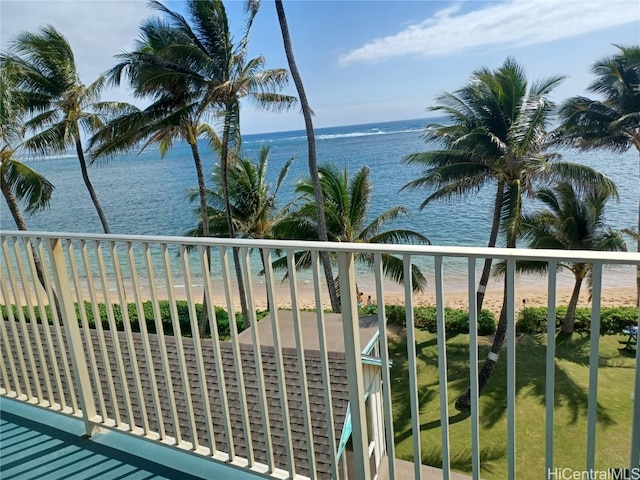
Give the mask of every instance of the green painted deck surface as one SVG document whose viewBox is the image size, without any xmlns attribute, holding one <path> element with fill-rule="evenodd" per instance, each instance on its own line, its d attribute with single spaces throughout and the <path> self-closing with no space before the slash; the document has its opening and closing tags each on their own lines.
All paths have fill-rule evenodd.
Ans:
<svg viewBox="0 0 640 480">
<path fill-rule="evenodd" d="M 1 480 L 61 479 L 89 479 L 112 480 L 118 479 L 149 480 L 177 479 L 182 480 L 196 480 L 204 478 L 227 479 L 253 479 L 258 477 L 228 466 L 219 464 L 121 433 L 110 431 L 103 431 L 88 439 L 84 434 L 84 423 L 80 420 L 8 399 L 2 398 L 0 402 L 0 476 Z"/>
</svg>

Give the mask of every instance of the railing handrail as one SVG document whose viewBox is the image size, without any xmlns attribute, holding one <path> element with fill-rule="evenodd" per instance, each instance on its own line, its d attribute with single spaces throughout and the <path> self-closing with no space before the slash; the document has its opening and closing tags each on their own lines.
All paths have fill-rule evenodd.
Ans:
<svg viewBox="0 0 640 480">
<path fill-rule="evenodd" d="M 528 260 L 555 260 L 590 263 L 596 261 L 617 264 L 640 264 L 640 253 L 580 250 L 530 249 L 519 247 L 515 249 L 499 247 L 447 246 L 404 244 L 389 244 L 311 241 L 297 240 L 235 239 L 216 237 L 201 238 L 177 236 L 162 236 L 107 234 L 96 234 L 61 232 L 23 231 L 0 231 L 0 236 L 10 236 L 24 238 L 57 238 L 78 240 L 179 244 L 197 246 L 201 245 L 210 246 L 256 248 L 279 249 L 302 249 L 312 251 L 354 252 L 381 253 L 401 255 L 418 255 L 477 258 Z"/>
</svg>

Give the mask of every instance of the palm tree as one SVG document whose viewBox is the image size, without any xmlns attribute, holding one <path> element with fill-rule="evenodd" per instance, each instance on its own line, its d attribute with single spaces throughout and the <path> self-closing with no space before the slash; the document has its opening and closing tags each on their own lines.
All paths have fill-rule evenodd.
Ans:
<svg viewBox="0 0 640 480">
<path fill-rule="evenodd" d="M 266 239 L 273 239 L 278 238 L 276 232 L 278 224 L 287 217 L 293 202 L 278 208 L 277 203 L 277 195 L 293 161 L 293 158 L 286 162 L 279 173 L 273 189 L 267 181 L 267 173 L 269 153 L 269 147 L 263 146 L 260 151 L 259 162 L 255 164 L 247 158 L 238 158 L 231 166 L 228 171 L 229 191 L 235 232 L 243 238 Z M 212 176 L 213 189 L 207 189 L 208 207 L 208 217 L 209 229 L 214 235 L 229 236 L 226 209 L 222 187 L 221 168 L 218 164 Z M 199 221 L 197 227 L 187 232 L 187 236 L 203 236 L 202 222 Z M 195 201 L 198 193 L 194 191 L 190 193 L 190 201 Z M 261 255 L 261 261 L 265 261 Z"/>
<path fill-rule="evenodd" d="M 314 191 L 317 217 L 318 240 L 328 242 L 328 234 L 323 195 L 318 172 L 314 130 L 312 120 L 312 113 L 295 60 L 285 13 L 281 0 L 275 0 L 275 4 L 282 35 L 284 47 L 291 73 L 300 99 L 302 112 L 304 117 L 308 148 L 308 158 L 309 172 Z M 333 312 L 340 312 L 340 306 L 336 289 L 334 284 L 329 253 L 323 250 L 320 254 L 327 284 Z"/>
<path fill-rule="evenodd" d="M 616 54 L 602 58 L 594 63 L 591 70 L 597 79 L 587 88 L 590 92 L 602 96 L 603 100 L 594 100 L 584 97 L 574 97 L 566 101 L 560 109 L 561 126 L 554 133 L 555 140 L 559 143 L 583 149 L 603 148 L 616 152 L 624 152 L 634 146 L 640 155 L 640 45 L 627 47 L 615 46 L 620 50 Z M 640 266 L 637 266 L 637 304 L 640 309 Z M 636 233 L 638 241 L 637 248 L 640 253 L 640 201 L 639 199 L 638 228 Z"/>
<path fill-rule="evenodd" d="M 23 143 L 24 148 L 42 154 L 61 153 L 70 148 L 75 148 L 80 164 L 83 180 L 99 217 L 105 233 L 111 233 L 105 215 L 89 177 L 80 132 L 91 133 L 102 127 L 107 116 L 124 111 L 129 107 L 125 104 L 114 102 L 98 102 L 104 83 L 104 77 L 100 76 L 89 87 L 82 84 L 77 73 L 73 52 L 67 39 L 51 25 L 40 28 L 38 33 L 23 32 L 17 36 L 11 44 L 8 52 L 2 54 L 2 60 L 14 62 L 20 73 L 16 86 L 23 96 L 27 112 L 33 115 L 25 124 L 26 128 L 36 133 Z"/>
<path fill-rule="evenodd" d="M 537 192 L 537 197 L 547 208 L 525 216 L 522 220 L 524 238 L 529 240 L 529 248 L 540 248 L 568 250 L 626 251 L 626 245 L 621 232 L 613 230 L 604 224 L 604 214 L 606 203 L 614 196 L 611 192 L 595 187 L 579 193 L 569 181 L 556 184 L 553 189 L 544 188 Z M 578 262 L 559 262 L 558 267 L 572 272 L 575 278 L 574 287 L 562 326 L 562 333 L 573 333 L 575 313 L 582 284 L 585 279 L 591 280 L 592 264 Z M 524 263 L 518 262 L 518 269 L 525 271 L 545 272 L 548 266 L 546 263 L 530 262 Z"/>
<path fill-rule="evenodd" d="M 327 217 L 327 228 L 329 241 L 340 242 L 371 243 L 399 243 L 430 244 L 428 238 L 414 231 L 401 229 L 384 230 L 384 225 L 403 215 L 408 215 L 408 211 L 402 206 L 393 207 L 368 222 L 372 191 L 372 185 L 369 175 L 369 168 L 364 165 L 350 180 L 346 166 L 343 171 L 336 164 L 326 163 L 318 167 L 325 205 L 325 210 Z M 317 239 L 318 224 L 314 190 L 312 182 L 308 177 L 297 184 L 296 192 L 302 194 L 307 201 L 285 221 L 279 223 L 276 230 L 280 238 L 307 240 Z M 382 258 L 384 274 L 398 283 L 403 283 L 403 260 L 392 255 L 384 254 Z M 426 285 L 426 280 L 418 267 L 412 265 L 412 277 L 414 289 L 422 291 Z M 301 268 L 309 268 L 311 264 L 311 255 L 307 252 L 299 252 L 296 256 L 296 265 Z M 373 267 L 373 254 L 358 253 L 355 260 Z M 286 259 L 280 259 L 273 263 L 275 268 L 286 268 Z"/>
<path fill-rule="evenodd" d="M 463 87 L 453 93 L 445 92 L 436 99 L 438 103 L 429 110 L 444 113 L 447 122 L 429 124 L 423 137 L 425 141 L 441 148 L 407 156 L 406 163 L 424 166 L 422 176 L 402 187 L 412 189 L 423 188 L 434 189 L 421 205 L 421 209 L 433 201 L 467 196 L 472 193 L 477 193 L 483 186 L 492 185 L 496 188 L 492 225 L 488 245 L 495 248 L 500 228 L 500 221 L 507 183 L 526 177 L 528 183 L 533 175 L 540 177 L 556 174 L 554 166 L 550 162 L 555 156 L 543 154 L 543 143 L 550 114 L 551 105 L 546 96 L 565 78 L 557 75 L 541 81 L 528 88 L 527 80 L 523 69 L 514 59 L 508 58 L 502 66 L 495 71 L 483 68 L 473 73 L 471 80 Z M 491 260 L 486 258 L 477 292 L 477 309 L 481 310 L 491 270 Z M 528 156 L 536 156 L 535 164 L 528 165 Z"/>
<path fill-rule="evenodd" d="M 495 246 L 499 231 L 503 232 L 507 248 L 514 248 L 521 231 L 523 197 L 535 195 L 535 184 L 570 179 L 581 185 L 597 183 L 610 190 L 615 188 L 611 181 L 591 168 L 576 164 L 558 161 L 559 155 L 547 152 L 547 132 L 553 107 L 547 96 L 564 78 L 559 76 L 544 79 L 529 86 L 523 68 L 512 58 L 508 58 L 503 65 L 494 71 L 483 68 L 474 73 L 470 82 L 453 94 L 446 93 L 437 98 L 439 102 L 432 110 L 444 112 L 450 123 L 442 125 L 432 125 L 425 134 L 425 141 L 442 145 L 441 149 L 407 156 L 406 163 L 424 165 L 423 175 L 404 188 L 435 188 L 420 206 L 424 207 L 432 200 L 464 196 L 477 191 L 487 184 L 496 186 L 492 226 L 489 247 Z M 479 376 L 479 392 L 483 390 L 494 368 L 504 342 L 507 320 L 505 283 L 505 297 L 492 347 Z M 482 301 L 490 272 L 491 260 L 486 260 L 478 292 L 478 308 L 482 308 Z M 469 408 L 470 392 L 468 388 L 457 401 L 456 406 L 462 409 Z"/>
<path fill-rule="evenodd" d="M 267 172 L 270 148 L 262 145 L 258 162 L 254 163 L 246 158 L 238 158 L 228 170 L 229 190 L 235 231 L 243 238 L 266 239 L 275 238 L 274 227 L 285 218 L 292 206 L 292 202 L 277 209 L 277 195 L 293 161 L 293 157 L 287 161 L 278 174 L 277 181 L 272 189 L 267 180 Z M 225 202 L 222 189 L 221 166 L 217 165 L 212 176 L 213 189 L 207 189 L 209 230 L 215 235 L 229 237 Z M 190 236 L 203 236 L 202 222 L 200 220 L 196 228 L 186 232 Z M 190 192 L 190 201 L 196 201 L 199 192 Z"/>
<path fill-rule="evenodd" d="M 20 93 L 16 88 L 18 68 L 11 62 L 3 61 L 0 68 L 0 187 L 16 225 L 19 230 L 27 230 L 27 225 L 19 205 L 20 200 L 26 203 L 25 211 L 29 214 L 47 207 L 55 187 L 45 177 L 17 159 L 15 153 L 22 139 L 22 127 L 25 110 Z"/>
</svg>

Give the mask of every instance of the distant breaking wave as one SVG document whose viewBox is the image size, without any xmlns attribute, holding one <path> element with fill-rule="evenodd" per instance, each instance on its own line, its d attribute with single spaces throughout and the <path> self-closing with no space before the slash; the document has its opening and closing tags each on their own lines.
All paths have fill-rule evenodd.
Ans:
<svg viewBox="0 0 640 480">
<path fill-rule="evenodd" d="M 339 133 L 333 133 L 317 134 L 315 137 L 316 140 L 330 140 L 344 138 L 366 137 L 370 136 L 399 134 L 419 132 L 424 130 L 423 128 L 418 128 L 414 129 L 394 130 L 386 131 L 378 129 L 374 129 L 367 131 L 363 131 Z M 276 138 L 264 138 L 246 141 L 243 142 L 246 144 L 272 143 L 286 141 L 297 141 L 307 139 L 305 134 L 293 136 Z"/>
</svg>

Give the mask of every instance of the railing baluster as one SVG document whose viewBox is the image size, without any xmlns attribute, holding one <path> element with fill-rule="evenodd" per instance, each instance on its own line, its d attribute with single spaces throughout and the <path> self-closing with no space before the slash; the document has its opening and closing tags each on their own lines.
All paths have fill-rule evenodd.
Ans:
<svg viewBox="0 0 640 480">
<path fill-rule="evenodd" d="M 516 372 L 515 313 L 515 260 L 509 257 L 506 262 L 507 263 L 506 278 L 506 311 L 507 319 L 506 338 L 507 360 L 507 440 L 508 462 L 507 471 L 510 480 L 515 480 L 516 476 L 516 424 L 515 411 L 516 389 Z"/>
<path fill-rule="evenodd" d="M 630 469 L 640 466 L 640 349 L 638 343 L 636 343 L 635 371 L 634 382 L 632 424 L 631 440 Z M 638 305 L 638 318 L 636 324 L 639 333 L 640 331 L 640 305 Z"/>
<path fill-rule="evenodd" d="M 592 269 L 592 304 L 590 338 L 589 373 L 589 387 L 587 411 L 587 450 L 586 467 L 587 471 L 593 471 L 595 466 L 596 440 L 597 404 L 599 358 L 600 322 L 600 315 L 603 266 L 601 262 L 594 262 Z"/>
<path fill-rule="evenodd" d="M 40 386 L 38 380 L 34 379 L 36 393 L 36 397 L 33 396 L 33 392 L 31 386 L 31 377 L 36 376 L 35 367 L 35 363 L 31 341 L 29 336 L 23 309 L 23 305 L 21 301 L 13 268 L 9 267 L 11 263 L 11 257 L 6 243 L 2 243 L 3 251 L 7 266 L 9 283 L 13 292 L 13 296 L 15 300 L 20 328 L 22 332 L 22 343 L 15 322 L 11 324 L 14 335 L 14 341 L 16 345 L 24 345 L 27 355 L 29 370 L 27 368 L 21 348 L 20 347 L 21 359 L 21 366 L 23 374 L 23 379 L 29 402 L 39 402 L 42 396 Z M 28 292 L 23 292 L 24 296 L 28 295 Z M 18 241 L 14 239 L 13 244 Z"/>
<path fill-rule="evenodd" d="M 87 242 L 82 239 L 80 245 L 82 256 L 92 308 L 95 329 L 97 333 L 97 339 L 100 350 L 101 360 L 104 367 L 107 380 L 107 386 L 113 409 L 113 420 L 116 427 L 118 427 L 122 424 L 115 388 L 115 384 L 109 359 L 109 354 L 107 349 L 104 330 L 100 311 L 98 307 L 98 301 L 90 259 Z M 102 421 L 105 422 L 111 417 L 105 416 Z"/>
<path fill-rule="evenodd" d="M 140 331 L 140 341 L 142 345 L 147 366 L 147 372 L 149 376 L 150 389 L 154 404 L 154 408 L 158 421 L 158 434 L 160 439 L 164 438 L 164 421 L 158 393 L 154 364 L 149 341 L 149 337 L 143 303 L 140 294 L 140 285 L 137 270 L 133 245 L 130 241 L 124 244 L 127 253 L 128 263 L 131 274 L 132 292 L 137 312 Z M 145 412 L 143 420 L 145 435 L 149 436 L 150 432 L 149 421 L 146 411 L 146 407 L 144 394 L 141 391 L 141 404 L 145 405 Z M 137 361 L 134 367 L 137 371 Z"/>
<path fill-rule="evenodd" d="M 217 450 L 216 445 L 214 429 L 212 422 L 212 415 L 208 387 L 206 382 L 207 374 L 205 368 L 199 329 L 199 324 L 195 306 L 196 301 L 192 291 L 192 280 L 187 250 L 184 245 L 180 245 L 179 251 L 182 262 L 185 284 L 185 291 L 190 322 L 192 338 L 194 345 L 194 351 L 201 392 L 204 415 L 205 428 L 207 432 L 210 455 L 214 456 Z"/>
<path fill-rule="evenodd" d="M 46 306 L 48 305 L 50 309 L 52 322 L 56 320 L 57 315 L 55 302 L 55 296 L 53 303 L 46 301 L 43 295 L 50 286 L 39 288 L 41 286 L 36 279 L 38 276 L 34 255 L 37 254 L 36 249 L 31 240 L 27 239 L 28 243 L 27 254 L 30 266 L 36 277 L 33 277 L 35 288 L 35 292 L 39 310 L 42 319 L 47 319 Z M 65 405 L 64 396 L 58 360 L 51 333 L 51 327 L 48 320 L 41 321 L 44 334 L 56 388 L 60 401 L 58 404 L 60 409 L 64 411 Z M 49 279 L 41 259 L 40 266 L 42 273 L 42 279 L 45 285 L 49 284 Z M 52 391 L 51 398 L 53 401 L 52 406 L 56 404 L 54 395 Z M 40 240 L 35 240 L 39 249 L 41 249 Z M 37 258 L 42 259 L 42 254 Z"/>
<path fill-rule="evenodd" d="M 354 257 L 352 253 L 346 252 L 338 252 L 338 266 L 341 297 L 346 367 L 349 380 L 349 401 L 351 416 L 355 477 L 361 479 L 370 479 L 370 470 L 368 450 L 367 424 L 364 400 L 365 393 L 361 357 L 361 348 L 359 334 L 359 322 L 357 306 L 355 300 L 357 296 L 355 277 Z"/>
<path fill-rule="evenodd" d="M 49 374 L 48 365 L 45 356 L 42 342 L 40 329 L 37 322 L 31 295 L 30 283 L 25 266 L 22 260 L 23 250 L 26 255 L 30 244 L 29 239 L 24 239 L 22 244 L 25 248 L 21 249 L 17 240 L 13 245 L 20 280 L 25 297 L 26 304 L 30 319 L 29 324 L 31 328 L 33 337 L 40 363 L 40 368 L 34 363 L 31 364 L 34 372 L 34 378 L 38 392 L 38 404 L 44 405 L 45 400 L 49 403 L 49 406 L 53 406 L 54 402 Z M 41 376 L 44 381 L 45 392 L 41 390 Z M 40 318 L 43 323 L 47 322 L 46 314 Z M 38 290 L 37 282 L 33 282 L 34 292 Z M 38 277 L 32 270 L 33 279 Z M 44 393 L 48 396 L 46 400 Z"/>
<path fill-rule="evenodd" d="M 409 385 L 409 396 L 410 400 L 414 463 L 414 478 L 418 480 L 422 478 L 421 463 L 420 412 L 417 379 L 417 365 L 416 361 L 417 357 L 415 331 L 415 323 L 413 307 L 413 289 L 411 271 L 411 256 L 404 254 L 403 259 L 404 282 L 405 290 L 404 294 L 405 298 L 407 346 Z"/>
<path fill-rule="evenodd" d="M 277 302 L 274 289 L 273 280 L 273 272 L 271 251 L 264 249 L 263 254 L 265 269 L 265 282 L 267 289 L 268 302 L 271 307 L 271 325 L 276 366 L 279 389 L 279 397 L 281 409 L 285 444 L 285 449 L 287 458 L 288 472 L 293 479 L 296 474 L 296 466 L 293 447 L 290 416 L 288 404 L 288 391 L 287 387 L 282 354 L 281 340 Z"/>
<path fill-rule="evenodd" d="M 479 427 L 479 417 L 478 400 L 479 396 L 478 375 L 479 371 L 478 364 L 478 313 L 476 279 L 476 258 L 468 258 L 468 264 L 469 330 L 470 381 L 471 428 L 471 446 L 472 476 L 473 480 L 479 480 L 480 476 L 480 450 Z"/>
<path fill-rule="evenodd" d="M 152 305 L 158 343 L 158 348 L 161 358 L 161 362 L 171 417 L 174 428 L 174 437 L 175 445 L 178 446 L 182 443 L 182 438 L 174 393 L 171 368 L 170 367 L 165 338 L 164 329 L 157 291 L 157 285 L 151 250 L 148 243 L 143 243 L 143 252 L 145 259 L 145 263 L 148 274 L 149 289 Z M 162 441 L 167 441 L 163 417 L 159 413 L 159 434 Z M 151 384 L 155 391 L 154 400 L 157 406 L 157 410 L 161 411 L 156 384 Z"/>
<path fill-rule="evenodd" d="M 231 291 L 231 282 L 229 270 L 229 265 L 228 252 L 226 247 L 220 247 L 221 271 L 228 314 L 233 356 L 239 399 L 244 436 L 246 444 L 247 456 L 247 467 L 251 468 L 255 465 L 255 460 L 250 422 L 247 403 L 242 360 L 242 355 L 239 344 L 238 338 L 238 334 L 233 297 Z"/>
<path fill-rule="evenodd" d="M 82 329 L 85 335 L 87 351 L 92 372 L 96 391 L 98 398 L 98 405 L 102 421 L 105 422 L 107 418 L 107 412 L 102 385 L 100 379 L 100 373 L 97 366 L 96 359 L 96 353 L 94 349 L 92 335 L 88 322 L 82 288 L 78 271 L 73 243 L 69 242 L 67 249 L 70 262 L 72 277 L 78 303 L 78 308 L 82 325 Z"/>
<path fill-rule="evenodd" d="M 321 290 L 320 269 L 320 257 L 318 251 L 315 250 L 311 252 L 312 258 L 312 269 L 317 326 L 321 366 L 321 371 L 323 382 L 323 391 L 326 410 L 326 417 L 328 444 L 333 478 L 339 480 L 339 474 L 337 462 L 337 445 L 335 439 L 335 423 L 333 413 L 333 403 L 331 389 L 331 373 L 329 367 L 327 348 L 323 306 Z"/>
<path fill-rule="evenodd" d="M 449 429 L 448 396 L 446 342 L 444 301 L 443 272 L 443 256 L 435 256 L 435 278 L 437 325 L 438 361 L 440 392 L 440 409 L 442 452 L 442 466 L 444 478 L 448 478 L 450 474 Z"/>
<path fill-rule="evenodd" d="M 161 246 L 164 270 L 166 276 L 167 288 L 167 292 L 174 336 L 174 340 L 176 344 L 178 361 L 182 384 L 184 389 L 184 395 L 186 406 L 186 411 L 188 418 L 188 425 L 191 435 L 192 450 L 197 450 L 199 445 L 197 430 L 193 408 L 190 384 L 182 339 L 182 333 L 176 303 L 174 291 L 173 277 L 167 244 L 162 243 Z M 179 428 L 178 424 L 175 428 Z"/>
<path fill-rule="evenodd" d="M 3 319 L 1 323 L 2 330 L 0 331 L 7 356 L 13 380 L 13 386 L 16 398 L 21 399 L 24 395 L 21 388 L 20 381 L 14 360 L 14 356 L 17 356 L 19 364 L 23 364 L 23 354 L 20 343 L 15 330 L 15 325 L 16 321 L 13 314 L 13 310 L 5 284 L 3 275 L 0 275 L 0 292 L 6 303 L 8 322 L 10 324 L 14 341 L 14 347 L 17 351 L 18 355 L 13 355 L 6 327 L 6 323 Z M 21 365 L 22 371 L 25 371 L 25 367 Z"/>
<path fill-rule="evenodd" d="M 256 317 L 256 313 L 253 307 L 253 291 L 251 277 L 251 269 L 249 255 L 249 250 L 241 247 L 240 251 L 241 261 L 243 265 L 242 269 L 244 278 L 245 290 L 249 310 L 248 310 L 250 330 L 252 338 L 257 385 L 262 424 L 264 430 L 265 446 L 267 460 L 267 464 L 269 473 L 273 473 L 275 468 L 274 463 L 272 439 L 265 385 L 262 357 L 262 353 L 258 326 Z"/>
<path fill-rule="evenodd" d="M 554 471 L 553 463 L 554 429 L 555 387 L 555 357 L 556 313 L 556 293 L 557 271 L 557 261 L 549 261 L 548 268 L 547 335 L 546 366 L 546 389 L 545 393 L 546 415 L 546 432 L 545 436 L 546 462 L 545 464 L 547 473 Z"/>
<path fill-rule="evenodd" d="M 210 329 L 213 352 L 213 358 L 216 370 L 216 376 L 218 383 L 219 394 L 222 413 L 222 421 L 228 448 L 228 452 L 216 452 L 215 455 L 220 459 L 224 461 L 235 462 L 235 447 L 229 409 L 225 375 L 220 346 L 220 342 L 211 281 L 210 264 L 211 260 L 210 256 L 211 252 L 211 248 L 200 245 L 199 250 L 200 258 L 203 270 L 204 291 Z M 231 313 L 228 318 L 231 323 L 232 320 Z"/>
<path fill-rule="evenodd" d="M 78 386 L 78 393 L 87 435 L 91 436 L 95 430 L 94 418 L 96 414 L 95 404 L 85 355 L 82 346 L 82 339 L 75 312 L 63 249 L 61 239 L 50 239 L 47 244 L 52 264 L 54 281 L 60 304 L 61 312 L 63 316 L 62 320 L 65 331 L 72 366 Z M 71 376 L 68 376 L 68 384 L 72 383 Z"/>
<path fill-rule="evenodd" d="M 394 480 L 396 477 L 395 446 L 391 392 L 391 382 L 390 373 L 387 331 L 386 323 L 387 323 L 384 298 L 384 283 L 383 285 L 384 274 L 381 254 L 377 253 L 374 256 L 374 271 L 376 286 L 376 294 L 378 310 L 378 320 L 382 381 L 382 391 L 386 442 L 386 451 L 388 459 L 389 479 Z"/>
<path fill-rule="evenodd" d="M 134 384 L 133 388 L 138 398 L 140 411 L 140 419 L 144 436 L 149 434 L 149 425 L 142 385 L 131 325 L 131 321 L 128 312 L 128 305 L 127 301 L 123 275 L 117 251 L 118 245 L 114 242 L 109 242 L 116 286 L 123 324 L 127 347 L 129 351 L 129 356 L 130 366 Z M 130 421 L 132 431 L 133 430 L 135 421 Z M 131 399 L 125 399 L 129 404 Z"/>
<path fill-rule="evenodd" d="M 131 403 L 126 372 L 124 367 L 124 363 L 117 326 L 113 310 L 113 307 L 109 292 L 109 286 L 104 258 L 102 251 L 102 245 L 98 240 L 95 245 L 99 273 L 102 285 L 103 295 L 107 316 L 111 338 L 113 343 L 114 353 L 118 374 L 120 378 L 120 384 L 122 391 L 122 400 L 125 406 L 128 420 L 128 429 L 132 431 L 135 427 L 135 421 Z M 113 398 L 114 408 L 119 411 L 118 401 L 117 396 Z M 109 363 L 109 356 L 106 350 L 103 354 L 105 364 Z"/>
<path fill-rule="evenodd" d="M 79 409 L 75 389 L 75 385 L 71 378 L 71 372 L 70 368 L 71 360 L 67 358 L 69 353 L 65 347 L 63 331 L 63 327 L 61 327 L 62 318 L 59 318 L 58 309 L 52 307 L 51 312 L 53 320 L 53 330 L 54 330 L 61 358 L 56 360 L 62 367 L 64 373 L 63 376 L 66 380 L 67 389 L 62 389 L 60 393 L 62 411 L 68 412 L 77 413 Z M 53 287 L 50 282 L 45 282 L 45 289 L 50 305 L 55 305 L 56 299 L 56 294 Z M 38 248 L 40 256 L 43 260 L 47 258 L 43 244 L 40 241 Z M 66 396 L 71 405 L 68 407 Z M 62 249 L 65 244 L 61 244 Z M 54 270 L 52 264 L 52 271 Z"/>
<path fill-rule="evenodd" d="M 315 453 L 313 439 L 312 425 L 310 415 L 310 409 L 304 345 L 302 334 L 300 311 L 298 300 L 297 283 L 297 276 L 294 253 L 294 250 L 287 250 L 287 262 L 289 277 L 289 281 L 291 296 L 294 327 L 294 332 L 298 362 L 300 382 L 304 429 L 307 443 L 307 450 L 309 466 L 309 478 L 314 480 L 317 476 L 317 471 L 315 461 Z"/>
</svg>

